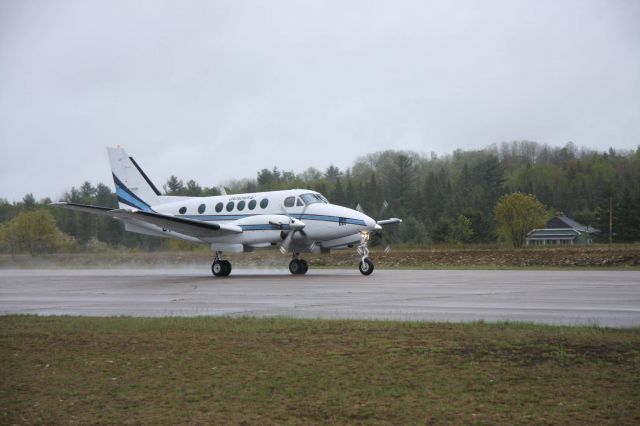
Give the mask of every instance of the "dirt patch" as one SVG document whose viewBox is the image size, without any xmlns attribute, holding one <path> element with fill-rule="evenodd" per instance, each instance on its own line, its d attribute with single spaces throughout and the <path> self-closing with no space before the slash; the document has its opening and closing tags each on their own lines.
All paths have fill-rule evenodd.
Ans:
<svg viewBox="0 0 640 426">
<path fill-rule="evenodd" d="M 573 247 L 506 249 L 471 248 L 463 249 L 424 248 L 408 249 L 395 249 L 388 254 L 373 249 L 371 256 L 378 268 L 431 268 L 450 267 L 463 268 L 467 267 L 492 268 L 529 267 L 640 267 L 640 246 L 598 246 L 596 247 Z M 33 268 L 66 267 L 76 268 L 105 267 L 194 266 L 199 268 L 211 264 L 212 252 L 199 250 L 178 252 L 124 252 L 104 253 L 60 254 L 33 257 L 26 255 L 10 256 L 12 255 L 0 255 L 0 268 Z M 251 266 L 273 268 L 286 268 L 290 256 L 281 255 L 277 250 L 266 250 L 249 253 L 224 255 L 232 262 L 243 267 Z M 304 255 L 311 265 L 325 267 L 343 267 L 350 268 L 357 264 L 359 258 L 353 249 L 335 251 L 327 255 Z"/>
</svg>

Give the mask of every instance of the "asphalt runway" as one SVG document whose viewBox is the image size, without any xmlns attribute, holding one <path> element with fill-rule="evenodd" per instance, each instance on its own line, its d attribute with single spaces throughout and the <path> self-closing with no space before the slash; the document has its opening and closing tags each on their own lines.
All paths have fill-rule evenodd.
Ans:
<svg viewBox="0 0 640 426">
<path fill-rule="evenodd" d="M 204 270 L 183 269 L 127 270 L 110 269 L 106 270 L 0 270 L 0 314 L 76 315 L 87 316 L 270 316 L 279 315 L 304 318 L 337 318 L 460 321 L 526 321 L 550 324 L 588 324 L 619 327 L 640 326 L 640 271 L 571 271 L 377 270 L 370 277 L 364 277 L 356 270 L 310 270 L 306 276 L 293 276 L 284 271 L 235 269 L 229 278 L 214 278 Z"/>
</svg>

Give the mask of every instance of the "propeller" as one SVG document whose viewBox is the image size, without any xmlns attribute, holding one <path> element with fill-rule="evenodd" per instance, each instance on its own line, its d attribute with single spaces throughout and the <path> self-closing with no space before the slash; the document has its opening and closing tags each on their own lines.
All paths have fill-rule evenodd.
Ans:
<svg viewBox="0 0 640 426">
<path fill-rule="evenodd" d="M 383 231 L 378 231 L 376 232 L 372 232 L 371 235 L 373 237 L 371 241 L 373 245 L 374 244 L 379 244 L 384 248 L 383 250 L 386 255 L 391 251 L 390 245 L 384 235 Z M 385 199 L 382 204 L 377 217 L 380 219 L 389 206 L 389 204 Z M 356 207 L 356 210 L 364 214 L 364 210 L 359 203 Z"/>
<path fill-rule="evenodd" d="M 282 207 L 283 214 L 289 218 L 289 231 L 280 246 L 280 250 L 282 254 L 286 254 L 289 250 L 292 241 L 297 231 L 306 239 L 306 234 L 303 229 L 305 228 L 306 224 L 299 219 L 295 219 L 288 213 L 284 207 Z M 285 224 L 280 223 L 273 221 L 269 221 L 270 224 L 278 226 L 281 229 L 283 229 Z M 305 205 L 300 216 L 304 215 L 308 205 Z M 316 246 L 314 241 L 309 247 L 310 251 Z"/>
<path fill-rule="evenodd" d="M 283 241 L 280 246 L 280 250 L 282 254 L 286 254 L 289 250 L 291 243 L 296 232 L 300 232 L 302 236 L 305 235 L 303 230 L 306 225 L 302 221 L 291 218 L 289 225 L 290 230 Z"/>
</svg>

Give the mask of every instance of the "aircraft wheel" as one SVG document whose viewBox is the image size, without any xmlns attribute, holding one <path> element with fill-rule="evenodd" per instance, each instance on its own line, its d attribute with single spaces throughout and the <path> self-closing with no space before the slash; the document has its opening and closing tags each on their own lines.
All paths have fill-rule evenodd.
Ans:
<svg viewBox="0 0 640 426">
<path fill-rule="evenodd" d="M 226 268 L 224 262 L 224 261 L 217 260 L 212 263 L 212 267 L 211 267 L 213 275 L 217 277 L 220 276 L 225 276 L 225 272 Z"/>
<path fill-rule="evenodd" d="M 224 266 L 224 272 L 222 276 L 229 276 L 232 270 L 232 266 L 230 262 L 226 260 L 223 260 L 222 262 Z"/>
<path fill-rule="evenodd" d="M 366 258 L 360 262 L 359 267 L 360 272 L 364 275 L 369 275 L 373 272 L 374 268 L 374 265 L 372 261 L 367 258 Z"/>
<path fill-rule="evenodd" d="M 301 265 L 301 269 L 300 274 L 306 274 L 308 270 L 309 266 L 307 261 L 302 259 L 299 261 Z"/>
<path fill-rule="evenodd" d="M 296 259 L 294 259 L 290 262 L 289 267 L 290 273 L 295 275 L 300 274 L 303 269 L 303 266 L 300 260 Z"/>
</svg>

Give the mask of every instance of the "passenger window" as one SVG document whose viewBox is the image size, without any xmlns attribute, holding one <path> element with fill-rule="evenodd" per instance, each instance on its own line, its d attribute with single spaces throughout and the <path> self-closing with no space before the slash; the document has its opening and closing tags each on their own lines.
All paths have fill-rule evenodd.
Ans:
<svg viewBox="0 0 640 426">
<path fill-rule="evenodd" d="M 303 207 L 304 205 L 304 203 L 298 198 L 297 197 L 296 206 Z"/>
<path fill-rule="evenodd" d="M 234 206 L 234 202 L 232 201 L 228 203 L 227 202 L 226 209 L 229 213 L 230 212 L 233 210 Z"/>
<path fill-rule="evenodd" d="M 198 208 L 198 212 L 201 214 L 203 214 L 204 213 L 206 208 L 205 204 L 201 204 Z"/>
<path fill-rule="evenodd" d="M 252 199 L 248 204 L 248 208 L 251 210 L 254 210 L 256 206 L 257 203 L 256 200 Z"/>
<path fill-rule="evenodd" d="M 241 211 L 245 208 L 245 201 L 240 201 L 237 206 L 237 208 L 240 212 Z"/>
<path fill-rule="evenodd" d="M 221 202 L 217 203 L 217 204 L 215 208 L 216 212 L 220 213 L 223 209 L 224 206 L 222 202 Z"/>
<path fill-rule="evenodd" d="M 260 207 L 263 209 L 265 209 L 267 207 L 269 202 L 268 199 L 264 198 L 266 199 L 262 199 L 260 203 Z"/>
<path fill-rule="evenodd" d="M 285 207 L 293 207 L 295 203 L 295 197 L 289 197 L 285 199 L 284 204 Z"/>
<path fill-rule="evenodd" d="M 179 211 L 180 214 L 185 214 L 187 210 L 187 208 L 183 206 L 183 207 L 180 208 Z"/>
</svg>

